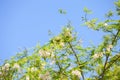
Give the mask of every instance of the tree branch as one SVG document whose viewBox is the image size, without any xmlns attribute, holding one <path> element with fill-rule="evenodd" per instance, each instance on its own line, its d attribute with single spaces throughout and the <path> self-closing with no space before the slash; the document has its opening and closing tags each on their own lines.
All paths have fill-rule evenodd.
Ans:
<svg viewBox="0 0 120 80">
<path fill-rule="evenodd" d="M 82 65 L 79 63 L 79 60 L 76 53 L 73 48 L 70 42 L 68 42 L 69 45 L 71 49 L 74 54 L 75 57 L 77 61 L 77 63 L 79 66 L 79 67 L 83 80 L 85 80 L 84 77 L 83 71 L 82 71 L 80 66 Z"/>
<path fill-rule="evenodd" d="M 112 42 L 112 44 L 113 46 L 115 42 L 119 33 L 120 33 L 120 29 L 119 29 L 114 38 Z"/>
<path fill-rule="evenodd" d="M 62 68 L 56 57 L 56 54 L 55 56 L 56 64 L 58 65 L 60 72 L 62 72 Z"/>
<path fill-rule="evenodd" d="M 105 63 L 103 68 L 103 72 L 99 75 L 99 80 L 103 80 L 105 72 L 106 72 L 106 67 L 109 57 L 109 55 L 106 55 L 106 58 Z M 101 78 L 100 79 L 100 77 L 101 77 Z"/>
<path fill-rule="evenodd" d="M 110 63 L 106 68 L 107 69 L 109 69 L 112 65 L 113 64 L 119 59 L 120 59 L 120 55 L 115 55 L 118 56 L 115 60 L 110 61 L 109 64 L 111 61 L 111 65 Z"/>
<path fill-rule="evenodd" d="M 109 55 L 106 55 L 106 59 L 105 62 L 102 73 L 99 75 L 99 79 L 97 80 L 103 80 L 105 72 L 106 72 L 106 70 L 110 68 L 114 62 L 116 62 L 119 58 L 119 57 L 115 60 L 114 60 L 112 64 L 107 67 L 106 66 L 108 62 L 109 58 Z M 114 45 L 114 44 L 117 39 L 118 34 L 120 33 L 120 29 L 119 29 L 114 37 L 114 39 L 112 41 L 112 45 Z"/>
</svg>

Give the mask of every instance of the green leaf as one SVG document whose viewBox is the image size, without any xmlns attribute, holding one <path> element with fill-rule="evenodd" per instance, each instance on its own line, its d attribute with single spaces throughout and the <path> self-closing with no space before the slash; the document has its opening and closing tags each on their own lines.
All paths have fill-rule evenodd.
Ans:
<svg viewBox="0 0 120 80">
<path fill-rule="evenodd" d="M 61 9 L 59 9 L 59 13 L 62 14 L 66 14 L 67 12 L 65 10 Z"/>
<path fill-rule="evenodd" d="M 92 13 L 91 9 L 90 11 L 86 6 L 83 10 L 85 13 L 90 14 Z"/>
</svg>

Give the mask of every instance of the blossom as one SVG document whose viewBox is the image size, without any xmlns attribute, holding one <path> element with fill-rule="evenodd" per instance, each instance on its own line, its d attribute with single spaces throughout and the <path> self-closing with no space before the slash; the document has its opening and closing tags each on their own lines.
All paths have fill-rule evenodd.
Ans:
<svg viewBox="0 0 120 80">
<path fill-rule="evenodd" d="M 50 52 L 47 52 L 46 50 L 45 54 L 46 52 L 46 56 L 50 56 Z"/>
<path fill-rule="evenodd" d="M 77 70 L 72 71 L 72 74 L 78 76 L 80 79 L 81 75 L 81 72 Z"/>
<path fill-rule="evenodd" d="M 104 23 L 104 26 L 108 26 L 108 24 L 106 23 Z"/>
<path fill-rule="evenodd" d="M 94 54 L 93 57 L 95 59 L 100 57 L 96 54 Z"/>
<path fill-rule="evenodd" d="M 0 72 L 0 75 L 2 75 L 2 72 Z"/>
<path fill-rule="evenodd" d="M 66 30 L 67 31 L 69 31 L 71 29 L 67 27 Z"/>
<path fill-rule="evenodd" d="M 37 68 L 36 67 L 32 67 L 31 70 L 31 72 L 33 72 L 37 71 Z"/>
<path fill-rule="evenodd" d="M 113 47 L 113 45 L 108 45 L 106 49 L 109 53 Z"/>
<path fill-rule="evenodd" d="M 52 53 L 51 54 L 51 58 L 54 58 L 55 55 Z"/>
<path fill-rule="evenodd" d="M 103 56 L 103 52 L 100 52 L 93 55 L 94 60 L 95 59 L 99 58 Z"/>
<path fill-rule="evenodd" d="M 26 76 L 26 80 L 30 80 L 29 76 Z"/>
<path fill-rule="evenodd" d="M 44 50 L 40 50 L 39 53 L 42 57 L 46 57 L 50 56 L 50 52 Z"/>
<path fill-rule="evenodd" d="M 109 48 L 113 48 L 113 45 L 108 45 Z"/>
<path fill-rule="evenodd" d="M 5 65 L 6 68 L 9 68 L 10 66 L 9 62 L 8 64 L 7 62 Z"/>
<path fill-rule="evenodd" d="M 19 64 L 15 63 L 13 67 L 15 69 L 20 69 L 20 68 Z"/>
<path fill-rule="evenodd" d="M 68 56 L 64 56 L 63 59 L 66 60 L 68 59 Z"/>
<path fill-rule="evenodd" d="M 64 42 L 60 42 L 60 46 L 63 47 L 64 46 Z"/>
<path fill-rule="evenodd" d="M 2 70 L 9 70 L 10 66 L 9 62 L 8 64 L 7 62 L 2 68 Z"/>
<path fill-rule="evenodd" d="M 39 74 L 39 78 L 43 80 L 51 80 L 51 77 L 49 72 L 44 73 L 46 74 Z"/>
</svg>

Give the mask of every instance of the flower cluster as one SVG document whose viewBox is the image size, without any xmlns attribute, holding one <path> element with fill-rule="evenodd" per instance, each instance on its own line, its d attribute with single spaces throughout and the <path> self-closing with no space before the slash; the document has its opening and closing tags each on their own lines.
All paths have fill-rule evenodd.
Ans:
<svg viewBox="0 0 120 80">
<path fill-rule="evenodd" d="M 0 77 L 2 74 L 2 72 L 0 72 Z"/>
<path fill-rule="evenodd" d="M 51 55 L 50 52 L 44 50 L 40 50 L 39 52 L 40 56 L 45 58 L 50 56 Z"/>
<path fill-rule="evenodd" d="M 95 59 L 99 58 L 103 56 L 103 52 L 100 52 L 93 55 L 94 60 Z"/>
<path fill-rule="evenodd" d="M 106 49 L 109 53 L 113 47 L 113 45 L 108 45 Z"/>
<path fill-rule="evenodd" d="M 51 80 L 51 77 L 49 72 L 44 73 L 46 74 L 40 74 L 39 77 L 41 80 Z"/>
<path fill-rule="evenodd" d="M 29 76 L 26 76 L 26 80 L 30 80 Z"/>
<path fill-rule="evenodd" d="M 20 68 L 19 64 L 15 63 L 13 67 L 15 69 L 20 69 Z"/>
<path fill-rule="evenodd" d="M 73 40 L 73 36 L 71 30 L 71 28 L 65 28 L 62 34 L 63 36 L 64 43 L 65 42 L 69 42 Z"/>
<path fill-rule="evenodd" d="M 7 63 L 2 67 L 2 70 L 8 71 L 10 67 L 10 65 L 11 64 Z"/>
<path fill-rule="evenodd" d="M 73 70 L 75 71 L 72 71 L 72 75 L 75 75 L 80 78 L 81 76 L 81 72 L 77 70 Z"/>
<path fill-rule="evenodd" d="M 31 70 L 31 72 L 33 72 L 37 71 L 37 68 L 36 67 L 32 67 Z"/>
</svg>

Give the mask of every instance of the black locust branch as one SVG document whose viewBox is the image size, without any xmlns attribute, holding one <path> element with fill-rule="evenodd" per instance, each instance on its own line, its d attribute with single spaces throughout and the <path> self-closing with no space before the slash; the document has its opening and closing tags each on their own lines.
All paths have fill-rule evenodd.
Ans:
<svg viewBox="0 0 120 80">
<path fill-rule="evenodd" d="M 77 63 L 79 66 L 80 70 L 83 80 L 85 80 L 84 75 L 82 71 L 80 66 L 82 65 L 79 63 L 79 60 L 77 54 L 74 50 L 71 43 L 69 41 L 68 43 L 71 49 L 74 54 L 75 57 L 77 61 Z"/>
<path fill-rule="evenodd" d="M 97 80 L 103 80 L 105 73 L 112 65 L 109 65 L 107 68 L 106 66 L 108 62 L 109 58 L 109 54 L 107 55 L 106 53 L 106 58 L 105 62 L 102 73 L 99 75 L 99 79 Z M 112 41 L 112 45 L 114 45 L 114 43 L 115 43 L 120 32 L 120 29 L 119 29 L 114 37 L 114 39 Z M 115 60 L 114 61 L 112 64 L 118 60 L 119 58 L 119 57 Z"/>
</svg>

